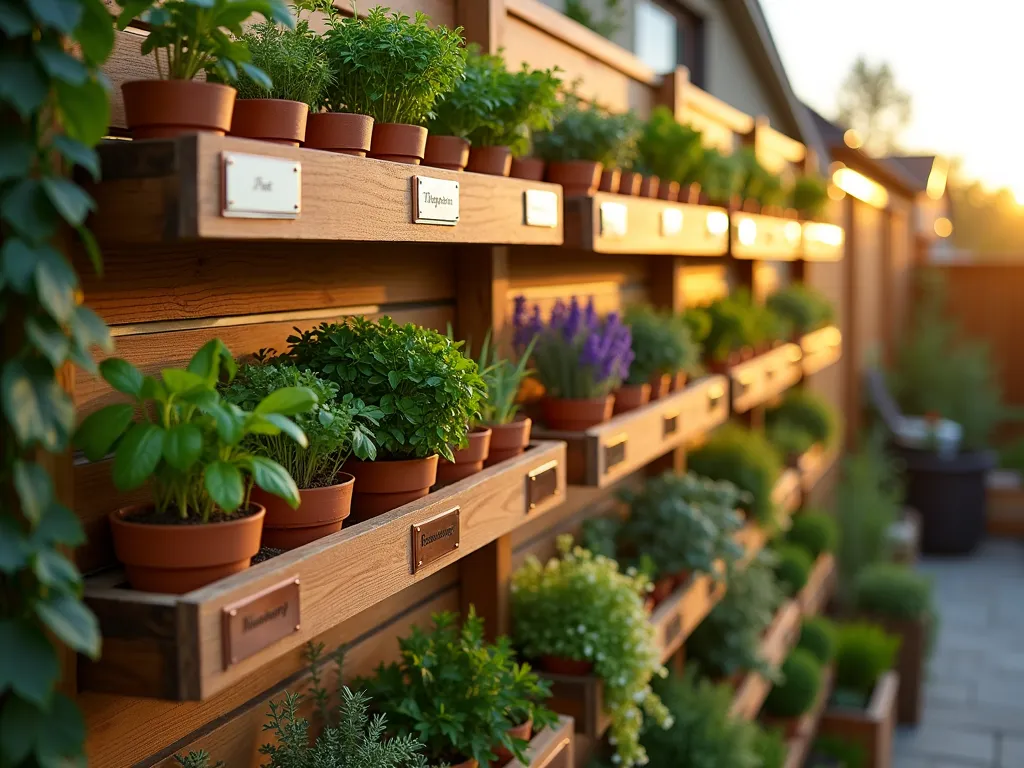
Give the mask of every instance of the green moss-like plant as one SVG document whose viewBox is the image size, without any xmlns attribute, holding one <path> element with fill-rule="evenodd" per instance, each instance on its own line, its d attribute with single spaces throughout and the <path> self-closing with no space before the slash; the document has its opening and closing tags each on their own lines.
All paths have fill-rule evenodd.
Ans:
<svg viewBox="0 0 1024 768">
<path fill-rule="evenodd" d="M 805 429 L 789 423 L 781 422 L 773 425 L 766 430 L 767 439 L 775 448 L 787 466 L 795 466 L 800 457 L 814 446 L 816 441 Z"/>
<path fill-rule="evenodd" d="M 834 308 L 831 302 L 820 292 L 801 283 L 792 283 L 770 295 L 767 300 L 767 306 L 775 313 L 786 318 L 796 334 L 803 335 L 827 326 L 834 323 Z"/>
<path fill-rule="evenodd" d="M 806 584 L 813 566 L 813 561 L 809 553 L 802 547 L 786 543 L 782 543 L 775 548 L 776 562 L 774 568 L 777 580 L 785 593 L 791 597 L 795 596 Z"/>
<path fill-rule="evenodd" d="M 807 651 L 798 648 L 793 650 L 783 663 L 781 669 L 781 680 L 774 685 L 764 704 L 764 711 L 771 716 L 781 718 L 794 718 L 803 715 L 812 707 L 821 689 L 822 673 L 821 666 L 815 657 Z"/>
<path fill-rule="evenodd" d="M 807 219 L 814 220 L 822 219 L 828 205 L 828 185 L 825 179 L 815 174 L 797 176 L 788 192 L 789 205 L 798 211 L 801 216 Z"/>
<path fill-rule="evenodd" d="M 725 206 L 730 204 L 735 196 L 740 194 L 743 183 L 742 168 L 735 157 L 721 154 L 717 149 L 712 148 L 706 150 L 696 173 L 696 180 L 700 182 L 703 191 L 713 205 Z"/>
<path fill-rule="evenodd" d="M 668 107 L 660 106 L 653 110 L 640 135 L 637 145 L 637 155 L 634 169 L 643 174 L 659 176 L 663 183 L 674 181 L 683 185 L 695 181 L 703 158 L 703 150 L 700 132 L 678 122 Z"/>
<path fill-rule="evenodd" d="M 694 370 L 699 360 L 700 346 L 692 340 L 689 329 L 680 316 L 659 312 L 649 305 L 636 305 L 626 310 L 623 321 L 631 330 L 631 344 L 634 356 L 626 383 L 635 385 L 646 383 L 655 375 Z"/>
<path fill-rule="evenodd" d="M 823 616 L 811 616 L 803 618 L 800 637 L 796 647 L 806 650 L 818 660 L 819 664 L 826 665 L 831 663 L 835 655 L 837 639 L 837 630 L 835 624 L 829 619 Z"/>
<path fill-rule="evenodd" d="M 872 615 L 899 620 L 920 621 L 933 613 L 932 582 L 927 576 L 917 573 L 902 564 L 879 562 L 868 566 L 857 576 L 853 591 L 854 610 Z"/>
<path fill-rule="evenodd" d="M 772 446 L 763 435 L 735 424 L 728 424 L 713 433 L 707 442 L 688 456 L 688 467 L 698 474 L 717 480 L 726 480 L 752 495 L 752 500 L 747 510 L 755 520 L 766 523 L 773 521 L 775 514 L 775 504 L 772 498 L 772 492 L 782 470 L 780 459 Z"/>
<path fill-rule="evenodd" d="M 832 516 L 824 512 L 807 510 L 795 517 L 787 534 L 787 539 L 790 543 L 803 548 L 815 560 L 824 553 L 834 552 L 838 541 L 838 525 Z"/>
<path fill-rule="evenodd" d="M 736 160 L 741 170 L 741 178 L 740 195 L 743 200 L 753 200 L 762 206 L 782 206 L 786 200 L 786 193 L 781 176 L 766 169 L 758 160 L 753 147 L 744 147 L 737 153 Z"/>
<path fill-rule="evenodd" d="M 635 116 L 630 114 L 620 115 L 609 114 L 597 107 L 587 104 L 575 94 L 570 93 L 565 96 L 563 104 L 556 114 L 550 130 L 536 133 L 534 137 L 534 154 L 548 162 L 557 162 L 581 160 L 598 162 L 609 168 L 615 167 L 627 161 L 635 147 L 639 126 Z"/>
<path fill-rule="evenodd" d="M 842 624 L 838 630 L 835 663 L 835 675 L 836 701 L 848 702 L 856 706 L 864 706 L 882 675 L 893 667 L 900 644 L 899 638 L 889 634 L 879 627 L 868 623 Z"/>
<path fill-rule="evenodd" d="M 785 424 L 805 431 L 814 442 L 826 445 L 832 444 L 838 435 L 839 428 L 838 423 L 839 417 L 832 405 L 821 396 L 804 388 L 789 390 L 779 406 L 768 409 L 765 415 L 766 427 L 770 429 Z"/>
</svg>

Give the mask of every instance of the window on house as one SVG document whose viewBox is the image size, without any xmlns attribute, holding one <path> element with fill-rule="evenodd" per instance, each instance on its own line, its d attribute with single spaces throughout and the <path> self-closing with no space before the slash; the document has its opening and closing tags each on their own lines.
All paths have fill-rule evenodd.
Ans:
<svg viewBox="0 0 1024 768">
<path fill-rule="evenodd" d="M 641 60 L 661 75 L 670 72 L 680 65 L 685 66 L 690 70 L 691 82 L 699 86 L 703 86 L 704 72 L 704 53 L 703 22 L 701 18 L 672 0 L 637 0 L 635 7 L 634 32 L 634 51 Z"/>
</svg>

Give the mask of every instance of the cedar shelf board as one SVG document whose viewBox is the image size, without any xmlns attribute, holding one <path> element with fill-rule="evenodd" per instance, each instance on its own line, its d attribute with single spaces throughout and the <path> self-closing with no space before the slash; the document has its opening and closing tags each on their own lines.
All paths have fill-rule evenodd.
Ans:
<svg viewBox="0 0 1024 768">
<path fill-rule="evenodd" d="M 527 763 L 522 763 L 514 759 L 507 764 L 505 768 L 545 768 L 556 766 L 563 766 L 569 768 L 573 767 L 573 744 L 574 722 L 572 717 L 561 715 L 556 724 L 533 735 L 526 752 Z"/>
<path fill-rule="evenodd" d="M 761 647 L 761 656 L 773 667 L 779 666 L 785 659 L 799 638 L 802 613 L 798 604 L 794 601 L 788 601 L 779 610 L 764 636 Z M 749 720 L 757 716 L 772 686 L 771 682 L 755 671 L 746 676 L 738 686 L 732 704 L 731 715 Z"/>
<path fill-rule="evenodd" d="M 594 674 L 582 676 L 550 673 L 538 670 L 538 675 L 550 683 L 552 694 L 546 705 L 559 714 L 571 716 L 575 726 L 575 732 L 585 735 L 590 741 L 600 740 L 610 725 L 610 717 L 604 707 L 604 684 L 602 679 Z"/>
<path fill-rule="evenodd" d="M 802 228 L 799 221 L 771 216 L 741 212 L 733 212 L 730 216 L 730 252 L 734 258 L 748 260 L 794 261 L 801 257 Z"/>
<path fill-rule="evenodd" d="M 817 444 L 799 458 L 798 469 L 800 476 L 802 488 L 805 493 L 811 492 L 834 465 L 838 459 L 839 452 L 836 446 L 826 447 Z"/>
<path fill-rule="evenodd" d="M 834 589 L 836 577 L 835 555 L 826 552 L 821 554 L 816 561 L 805 585 L 800 591 L 797 597 L 798 602 L 804 615 L 809 616 L 816 615 L 822 612 L 829 600 Z"/>
<path fill-rule="evenodd" d="M 805 335 L 800 339 L 800 345 L 803 355 L 802 365 L 804 375 L 810 375 L 818 372 L 838 362 L 842 355 L 842 332 L 835 326 L 829 326 Z"/>
<path fill-rule="evenodd" d="M 679 391 L 634 410 L 613 417 L 609 421 L 582 432 L 551 431 L 534 426 L 533 433 L 539 439 L 566 441 L 567 445 L 568 483 L 575 485 L 606 487 L 674 449 L 685 445 L 725 422 L 729 413 L 726 378 L 715 375 L 698 379 Z"/>
<path fill-rule="evenodd" d="M 842 227 L 831 223 L 815 222 L 803 222 L 802 227 L 802 256 L 805 261 L 837 261 L 842 260 L 845 250 L 845 232 Z"/>
<path fill-rule="evenodd" d="M 565 498 L 565 444 L 535 441 L 524 453 L 389 512 L 260 563 L 240 573 L 184 595 L 149 594 L 124 588 L 123 576 L 116 572 L 86 580 L 85 600 L 98 618 L 106 650 L 99 662 L 84 661 L 78 665 L 79 689 L 180 701 L 201 701 L 231 686 L 260 667 L 515 529 L 518 525 L 561 504 Z M 243 657 L 230 664 L 225 616 L 235 607 L 262 593 L 298 581 L 298 618 L 298 625 Z M 458 509 L 458 546 L 413 570 L 413 537 L 414 526 Z M 533 478 L 554 471 L 553 482 L 535 482 Z M 255 615 L 261 624 L 267 623 L 263 613 Z"/>
<path fill-rule="evenodd" d="M 753 408 L 771 401 L 799 382 L 802 376 L 802 352 L 799 345 L 790 342 L 729 368 L 733 412 L 743 413 Z"/>
<path fill-rule="evenodd" d="M 563 238 L 561 185 L 361 158 L 313 149 L 297 148 L 237 137 L 197 134 L 171 139 L 108 142 L 99 148 L 103 181 L 89 188 L 99 207 L 89 223 L 101 244 L 169 243 L 200 240 L 335 241 L 561 245 Z M 225 217 L 225 153 L 291 160 L 301 167 L 296 174 L 301 185 L 300 212 L 292 219 Z M 415 176 L 458 183 L 458 222 L 453 226 L 414 223 L 413 196 Z M 553 226 L 526 225 L 527 190 L 534 205 L 543 198 L 542 209 L 554 215 Z M 272 182 L 282 188 L 291 178 Z"/>
<path fill-rule="evenodd" d="M 725 256 L 728 251 L 728 216 L 724 208 L 671 202 L 657 199 L 598 192 L 592 196 L 567 198 L 565 202 L 565 246 L 607 254 L 669 255 L 685 256 Z"/>
<path fill-rule="evenodd" d="M 663 663 L 680 649 L 685 641 L 716 605 L 725 592 L 724 584 L 716 584 L 710 575 L 702 574 L 693 578 L 686 584 L 678 588 L 651 613 L 650 622 L 655 627 L 656 641 L 660 649 L 661 659 Z"/>
</svg>

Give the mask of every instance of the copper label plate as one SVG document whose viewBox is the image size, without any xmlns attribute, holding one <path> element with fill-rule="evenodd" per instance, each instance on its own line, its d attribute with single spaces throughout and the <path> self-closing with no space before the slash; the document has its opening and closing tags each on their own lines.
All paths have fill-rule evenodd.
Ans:
<svg viewBox="0 0 1024 768">
<path fill-rule="evenodd" d="M 225 670 L 300 629 L 300 589 L 298 576 L 285 581 L 223 608 L 222 613 L 223 663 Z"/>
<path fill-rule="evenodd" d="M 418 569 L 422 568 L 458 549 L 460 544 L 460 507 L 455 507 L 419 524 L 414 524 L 411 529 L 412 535 L 412 572 L 416 573 Z"/>
<path fill-rule="evenodd" d="M 527 226 L 550 228 L 556 227 L 558 223 L 559 202 L 557 193 L 547 190 L 529 189 L 524 191 L 524 218 Z"/>
<path fill-rule="evenodd" d="M 412 181 L 413 211 L 413 222 L 417 224 L 426 224 L 448 226 L 454 226 L 458 223 L 460 215 L 459 196 L 459 185 L 457 181 L 420 176 L 413 176 Z"/>
<path fill-rule="evenodd" d="M 222 156 L 223 174 L 223 199 L 222 216 L 232 218 L 266 218 L 296 219 L 301 211 L 301 163 L 289 159 L 231 152 L 223 152 Z"/>
<path fill-rule="evenodd" d="M 540 503 L 558 494 L 558 460 L 552 460 L 528 472 L 527 480 L 527 491 L 528 511 L 532 510 Z"/>
<path fill-rule="evenodd" d="M 611 469 L 625 461 L 626 457 L 626 450 L 629 438 L 625 435 L 621 435 L 604 446 L 605 473 L 609 472 Z"/>
</svg>

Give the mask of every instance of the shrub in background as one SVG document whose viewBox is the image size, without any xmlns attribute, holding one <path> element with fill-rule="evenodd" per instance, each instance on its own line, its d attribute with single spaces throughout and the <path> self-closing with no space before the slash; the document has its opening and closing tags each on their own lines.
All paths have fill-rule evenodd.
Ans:
<svg viewBox="0 0 1024 768">
<path fill-rule="evenodd" d="M 776 511 L 772 493 L 782 471 L 780 459 L 771 445 L 761 433 L 730 423 L 712 433 L 707 442 L 688 456 L 688 466 L 693 472 L 717 480 L 727 480 L 751 495 L 752 501 L 746 509 L 756 521 L 767 523 L 773 521 Z"/>
<path fill-rule="evenodd" d="M 823 554 L 835 551 L 838 541 L 838 525 L 833 517 L 825 512 L 809 509 L 794 517 L 789 530 L 786 535 L 787 541 L 804 549 L 815 560 Z"/>
<path fill-rule="evenodd" d="M 654 375 L 673 374 L 679 371 L 693 371 L 700 358 L 700 347 L 692 338 L 688 327 L 681 317 L 666 313 L 659 312 L 649 305 L 634 305 L 625 312 L 623 322 L 630 328 L 633 357 L 626 384 L 646 384 Z"/>
<path fill-rule="evenodd" d="M 793 650 L 783 663 L 780 670 L 781 680 L 775 683 L 765 700 L 764 711 L 770 716 L 780 718 L 796 718 L 809 711 L 814 704 L 821 689 L 822 671 L 818 660 L 808 651 L 797 648 Z"/>
<path fill-rule="evenodd" d="M 809 553 L 800 546 L 783 543 L 775 547 L 776 561 L 774 571 L 779 585 L 787 596 L 794 597 L 806 584 L 813 566 L 813 561 Z"/>
<path fill-rule="evenodd" d="M 822 293 L 802 283 L 792 283 L 768 296 L 766 304 L 773 312 L 786 318 L 796 334 L 803 335 L 827 326 L 834 323 L 834 306 Z"/>
<path fill-rule="evenodd" d="M 797 647 L 806 650 L 816 658 L 820 664 L 826 665 L 831 663 L 835 655 L 837 639 L 837 628 L 831 620 L 823 616 L 807 616 L 803 620 Z"/>
<path fill-rule="evenodd" d="M 765 416 L 766 426 L 770 429 L 779 425 L 787 424 L 805 431 L 815 442 L 825 445 L 831 445 L 838 435 L 838 415 L 830 403 L 821 396 L 804 388 L 790 389 L 779 405 L 767 410 Z"/>
<path fill-rule="evenodd" d="M 887 633 L 878 626 L 866 623 L 841 624 L 838 629 L 835 659 L 835 698 L 837 702 L 858 707 L 864 707 L 880 677 L 893 667 L 900 644 L 899 638 Z"/>
<path fill-rule="evenodd" d="M 861 612 L 899 620 L 918 621 L 933 615 L 934 610 L 931 579 L 900 564 L 881 562 L 868 565 L 857 576 L 853 590 L 853 601 L 854 609 Z"/>
</svg>

